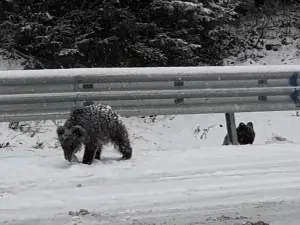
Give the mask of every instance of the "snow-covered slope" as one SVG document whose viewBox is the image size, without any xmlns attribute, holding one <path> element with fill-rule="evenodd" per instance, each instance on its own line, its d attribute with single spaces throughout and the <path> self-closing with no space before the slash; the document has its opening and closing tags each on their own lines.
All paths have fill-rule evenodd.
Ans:
<svg viewBox="0 0 300 225">
<path fill-rule="evenodd" d="M 153 151 L 170 151 L 175 148 L 200 148 L 203 146 L 221 146 L 226 133 L 225 116 L 222 114 L 209 114 L 205 115 L 188 115 L 166 116 L 157 116 L 154 122 L 149 118 L 123 118 L 124 122 L 127 126 L 131 135 L 133 146 L 136 152 L 144 150 Z M 285 138 L 285 142 L 300 143 L 298 129 L 300 126 L 300 117 L 297 116 L 295 111 L 288 111 L 286 112 L 270 112 L 240 113 L 236 114 L 236 123 L 253 121 L 256 134 L 255 145 L 261 145 L 267 143 L 281 142 Z M 37 122 L 23 122 L 23 131 L 15 131 L 7 128 L 9 124 L 5 123 L 0 124 L 0 144 L 9 142 L 11 144 L 1 151 L 9 150 L 14 151 L 18 148 L 28 149 L 37 148 L 36 152 L 40 152 L 44 149 L 51 149 L 55 152 L 61 153 L 58 144 L 55 131 L 58 121 L 55 123 L 51 121 L 41 121 Z M 109 146 L 107 151 L 112 151 L 112 146 Z"/>
<path fill-rule="evenodd" d="M 298 225 L 300 220 L 299 209 L 300 204 L 299 155 L 300 143 L 298 131 L 300 119 L 295 112 L 263 112 L 258 113 L 236 113 L 237 123 L 252 121 L 256 132 L 256 140 L 253 146 L 221 146 L 226 131 L 224 114 L 161 116 L 154 118 L 123 118 L 129 129 L 134 150 L 133 160 L 119 163 L 111 158 L 119 155 L 109 145 L 103 152 L 104 160 L 90 166 L 79 164 L 71 165 L 64 160 L 62 152 L 56 141 L 55 129 L 58 122 L 47 121 L 25 123 L 22 131 L 9 130 L 7 123 L 0 124 L 0 224 L 47 224 L 51 225 L 58 224 L 181 224 L 231 224 L 260 220 L 269 221 L 271 225 Z M 249 59 L 243 64 L 298 64 L 297 47 L 297 39 L 292 44 L 284 47 L 279 51 L 265 52 L 266 56 L 258 61 Z"/>
</svg>

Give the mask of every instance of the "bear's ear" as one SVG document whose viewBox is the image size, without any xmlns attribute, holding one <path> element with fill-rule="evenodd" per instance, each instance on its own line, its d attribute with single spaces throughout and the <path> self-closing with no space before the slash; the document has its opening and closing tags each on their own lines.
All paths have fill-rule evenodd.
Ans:
<svg viewBox="0 0 300 225">
<path fill-rule="evenodd" d="M 244 127 L 245 125 L 242 121 L 240 124 L 239 122 L 239 127 Z"/>
<path fill-rule="evenodd" d="M 61 136 L 65 131 L 65 130 L 63 126 L 58 126 L 57 131 L 56 129 L 57 135 Z"/>
<path fill-rule="evenodd" d="M 253 123 L 252 122 L 248 122 L 247 125 L 253 129 Z"/>
<path fill-rule="evenodd" d="M 85 135 L 85 131 L 81 126 L 77 125 L 72 128 L 72 133 L 78 137 L 79 138 L 84 136 Z"/>
</svg>

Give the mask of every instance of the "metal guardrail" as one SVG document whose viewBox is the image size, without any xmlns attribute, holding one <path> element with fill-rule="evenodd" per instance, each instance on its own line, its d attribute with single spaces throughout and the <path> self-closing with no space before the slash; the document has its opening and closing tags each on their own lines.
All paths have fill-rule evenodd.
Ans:
<svg viewBox="0 0 300 225">
<path fill-rule="evenodd" d="M 182 114 L 227 113 L 228 129 L 232 129 L 235 136 L 234 112 L 280 111 L 289 110 L 297 110 L 300 104 L 298 97 L 300 90 L 298 73 L 300 66 L 282 65 L 278 66 L 191 67 L 117 68 L 62 69 L 54 70 L 32 70 L 0 71 L 0 122 L 4 122 L 47 119 L 65 119 L 72 108 L 100 102 L 104 104 L 109 104 L 123 116 L 137 116 Z M 236 137 L 231 137 L 232 143 L 236 144 Z"/>
</svg>

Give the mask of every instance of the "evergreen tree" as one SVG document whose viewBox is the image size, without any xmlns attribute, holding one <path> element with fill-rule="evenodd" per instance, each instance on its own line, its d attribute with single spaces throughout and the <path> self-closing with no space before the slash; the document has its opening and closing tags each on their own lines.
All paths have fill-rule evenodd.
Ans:
<svg viewBox="0 0 300 225">
<path fill-rule="evenodd" d="M 239 1 L 229 0 L 206 0 L 202 1 L 194 0 L 92 0 L 47 0 L 3 0 L 0 6 L 0 28 L 3 32 L 0 36 L 0 47 L 27 56 L 28 60 L 39 62 L 42 68 L 102 67 L 129 67 L 136 66 L 140 67 L 155 66 L 191 66 L 205 64 L 215 65 L 219 63 L 223 56 L 226 45 L 227 36 L 230 32 L 230 24 L 238 14 L 234 11 Z M 238 37 L 234 41 L 239 42 Z M 229 24 L 226 28 L 225 24 Z"/>
</svg>

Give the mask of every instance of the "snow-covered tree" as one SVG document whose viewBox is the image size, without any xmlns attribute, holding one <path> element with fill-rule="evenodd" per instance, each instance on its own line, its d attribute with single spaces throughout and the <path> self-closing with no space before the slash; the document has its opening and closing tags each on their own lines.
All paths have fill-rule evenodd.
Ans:
<svg viewBox="0 0 300 225">
<path fill-rule="evenodd" d="M 230 24 L 237 16 L 235 9 L 239 2 L 235 0 L 182 0 L 94 0 L 90 1 L 72 0 L 5 0 L 1 3 L 4 10 L 0 11 L 0 26 L 6 28 L 11 37 L 5 46 L 40 62 L 44 67 L 53 68 L 86 67 L 92 67 L 161 66 L 184 66 L 204 64 L 216 64 L 221 60 L 220 49 L 220 43 L 226 45 L 226 39 L 232 38 L 231 34 L 226 36 L 230 29 L 219 28 L 226 24 Z"/>
</svg>

